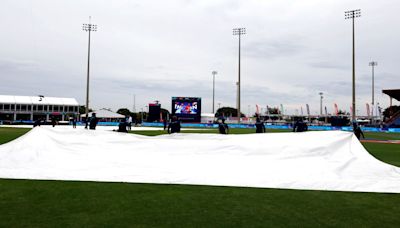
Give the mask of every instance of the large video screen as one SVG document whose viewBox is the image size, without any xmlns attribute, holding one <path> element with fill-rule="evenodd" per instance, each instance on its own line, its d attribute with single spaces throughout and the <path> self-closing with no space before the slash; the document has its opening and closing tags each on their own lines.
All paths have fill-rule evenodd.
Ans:
<svg viewBox="0 0 400 228">
<path fill-rule="evenodd" d="M 195 97 L 172 97 L 172 114 L 177 116 L 182 122 L 200 122 L 201 112 L 201 98 Z"/>
<path fill-rule="evenodd" d="M 176 114 L 197 114 L 198 112 L 198 106 L 197 102 L 184 102 L 176 101 L 174 105 L 175 113 Z"/>
</svg>

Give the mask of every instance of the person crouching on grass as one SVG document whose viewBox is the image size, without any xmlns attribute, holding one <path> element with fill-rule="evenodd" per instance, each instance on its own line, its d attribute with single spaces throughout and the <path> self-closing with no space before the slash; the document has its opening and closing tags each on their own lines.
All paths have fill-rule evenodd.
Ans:
<svg viewBox="0 0 400 228">
<path fill-rule="evenodd" d="M 173 116 L 171 121 L 168 126 L 168 129 L 167 130 L 169 134 L 175 133 L 179 133 L 181 129 L 181 126 L 180 122 L 176 116 Z"/>
<path fill-rule="evenodd" d="M 128 130 L 127 129 L 129 125 L 127 124 L 129 124 L 125 119 L 121 121 L 118 126 L 118 130 L 112 130 L 114 131 L 128 133 Z"/>
<path fill-rule="evenodd" d="M 308 128 L 307 123 L 303 122 L 303 119 L 298 119 L 295 123 L 293 127 L 293 132 L 303 132 L 308 130 Z"/>
</svg>

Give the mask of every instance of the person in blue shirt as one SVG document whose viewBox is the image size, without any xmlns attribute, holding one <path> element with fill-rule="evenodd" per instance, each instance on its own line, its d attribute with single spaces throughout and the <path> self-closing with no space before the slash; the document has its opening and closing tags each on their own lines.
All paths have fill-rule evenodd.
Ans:
<svg viewBox="0 0 400 228">
<path fill-rule="evenodd" d="M 264 133 L 266 132 L 266 128 L 265 127 L 264 122 L 261 121 L 259 117 L 257 117 L 255 125 L 256 127 L 256 133 Z"/>
<path fill-rule="evenodd" d="M 220 119 L 218 127 L 220 135 L 221 134 L 228 134 L 229 132 L 229 128 L 227 124 L 225 123 L 225 119 Z"/>
<path fill-rule="evenodd" d="M 355 122 L 353 124 L 353 131 L 357 138 L 360 140 L 361 136 L 365 139 L 365 137 L 359 125 Z"/>
<path fill-rule="evenodd" d="M 92 115 L 89 120 L 89 129 L 94 130 L 95 130 L 96 126 L 97 126 L 98 120 L 95 113 L 92 113 Z"/>
</svg>

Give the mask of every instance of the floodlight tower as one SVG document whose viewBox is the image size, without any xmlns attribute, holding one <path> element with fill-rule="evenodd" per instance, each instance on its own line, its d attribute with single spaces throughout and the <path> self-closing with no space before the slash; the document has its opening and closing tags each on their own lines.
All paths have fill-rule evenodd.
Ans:
<svg viewBox="0 0 400 228">
<path fill-rule="evenodd" d="M 215 75 L 219 72 L 215 71 L 212 71 L 213 79 L 213 93 L 212 108 L 212 113 L 215 114 L 214 110 L 215 108 Z"/>
<path fill-rule="evenodd" d="M 320 116 L 324 115 L 323 114 L 322 106 L 323 98 L 323 92 L 319 92 L 320 98 Z"/>
<path fill-rule="evenodd" d="M 136 94 L 133 94 L 133 113 L 136 113 Z"/>
<path fill-rule="evenodd" d="M 89 16 L 89 24 L 83 24 L 83 25 L 82 29 L 87 32 L 88 32 L 88 52 L 87 71 L 87 78 L 86 97 L 86 107 L 85 112 L 86 120 L 86 124 L 85 128 L 87 128 L 88 124 L 87 125 L 88 121 L 89 105 L 89 84 L 90 66 L 90 50 L 91 32 L 93 32 L 97 31 L 97 25 L 93 24 L 91 24 L 91 16 Z"/>
<path fill-rule="evenodd" d="M 354 19 L 361 16 L 361 11 L 362 10 L 359 9 L 355 10 L 345 11 L 345 19 L 352 19 L 352 54 L 352 101 L 352 121 L 355 121 L 356 119 L 356 115 L 355 88 L 355 26 Z"/>
<path fill-rule="evenodd" d="M 374 69 L 376 65 L 377 67 L 378 63 L 375 61 L 371 61 L 369 64 L 370 67 L 371 65 L 372 69 L 372 104 L 371 102 L 372 106 L 372 115 L 373 117 L 374 109 Z"/>
<path fill-rule="evenodd" d="M 241 112 L 240 111 L 240 91 L 241 67 L 241 35 L 247 34 L 246 33 L 246 28 L 234 28 L 233 31 L 233 35 L 238 35 L 239 39 L 238 60 L 238 80 L 237 84 L 238 88 L 237 93 L 237 111 L 238 123 L 240 123 Z"/>
</svg>

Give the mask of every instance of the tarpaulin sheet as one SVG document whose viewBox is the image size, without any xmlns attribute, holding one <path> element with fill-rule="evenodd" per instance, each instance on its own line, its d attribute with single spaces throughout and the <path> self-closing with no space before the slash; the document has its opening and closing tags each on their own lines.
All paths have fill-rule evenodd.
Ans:
<svg viewBox="0 0 400 228">
<path fill-rule="evenodd" d="M 240 135 L 196 134 L 175 134 L 152 137 L 101 130 L 94 131 L 81 129 L 53 128 L 37 127 L 21 137 L 0 147 L 0 178 L 23 179 L 94 181 L 148 183 L 229 186 L 295 189 L 400 193 L 400 168 L 386 164 L 376 159 L 367 152 L 352 133 L 338 131 L 322 132 L 253 134 Z"/>
</svg>

